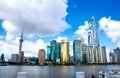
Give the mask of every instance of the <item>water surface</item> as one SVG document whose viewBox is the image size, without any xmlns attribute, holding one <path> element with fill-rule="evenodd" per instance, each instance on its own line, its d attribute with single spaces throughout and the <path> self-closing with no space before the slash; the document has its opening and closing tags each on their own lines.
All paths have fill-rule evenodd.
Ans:
<svg viewBox="0 0 120 78">
<path fill-rule="evenodd" d="M 76 78 L 75 73 L 79 71 L 81 72 L 85 72 L 85 77 L 87 78 L 91 78 L 91 76 L 92 74 L 96 76 L 96 77 L 98 76 L 98 72 L 101 70 L 106 69 L 104 68 L 114 67 L 117 65 L 96 65 L 80 66 L 11 66 L 7 65 L 9 66 L 0 66 L 0 78 L 17 78 L 17 72 L 27 72 L 27 78 L 75 78 L 75 76 Z"/>
</svg>

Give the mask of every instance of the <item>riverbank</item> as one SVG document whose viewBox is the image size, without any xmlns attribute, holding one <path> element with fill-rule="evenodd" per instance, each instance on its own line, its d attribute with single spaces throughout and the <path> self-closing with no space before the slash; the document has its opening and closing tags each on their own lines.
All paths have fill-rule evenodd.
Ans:
<svg viewBox="0 0 120 78">
<path fill-rule="evenodd" d="M 22 63 L 8 62 L 0 62 L 0 66 L 13 65 L 17 65 L 30 66 L 48 66 L 46 65 L 51 66 L 51 65 L 54 66 L 80 66 L 93 65 L 120 65 L 120 63 L 82 63 L 78 64 L 72 63 L 46 63 L 42 64 L 34 63 Z"/>
</svg>

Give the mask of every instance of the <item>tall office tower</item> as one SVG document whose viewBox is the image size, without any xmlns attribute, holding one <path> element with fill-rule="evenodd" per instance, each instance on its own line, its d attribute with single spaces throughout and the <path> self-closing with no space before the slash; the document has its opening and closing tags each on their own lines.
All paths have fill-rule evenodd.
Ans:
<svg viewBox="0 0 120 78">
<path fill-rule="evenodd" d="M 45 62 L 45 50 L 44 49 L 40 49 L 38 53 L 38 60 L 39 64 L 44 64 Z"/>
<path fill-rule="evenodd" d="M 81 40 L 74 40 L 73 43 L 73 54 L 74 60 L 76 63 L 81 62 L 82 62 L 82 53 Z"/>
<path fill-rule="evenodd" d="M 19 40 L 20 44 L 19 47 L 19 62 L 23 62 L 24 58 L 24 52 L 22 50 L 23 36 L 23 32 L 22 30 L 21 37 Z"/>
<path fill-rule="evenodd" d="M 61 61 L 61 45 L 58 41 L 55 46 L 54 59 L 54 63 L 60 63 Z"/>
<path fill-rule="evenodd" d="M 57 44 L 56 40 L 52 40 L 50 43 L 51 49 L 51 59 L 54 63 L 54 58 L 55 50 L 56 42 Z"/>
<path fill-rule="evenodd" d="M 101 59 L 102 61 L 100 62 L 104 63 L 107 63 L 107 59 L 106 52 L 106 47 L 104 46 L 102 46 L 101 51 L 102 49 L 101 53 L 102 57 Z"/>
<path fill-rule="evenodd" d="M 95 22 L 95 20 L 94 16 L 91 17 L 92 25 L 92 31 L 93 37 L 92 35 L 93 39 L 93 45 L 96 46 L 101 46 L 99 44 L 99 40 L 97 30 Z"/>
<path fill-rule="evenodd" d="M 115 57 L 115 61 L 116 63 L 120 62 L 120 48 L 118 47 L 115 49 L 114 50 Z"/>
<path fill-rule="evenodd" d="M 88 44 L 90 47 L 92 42 L 91 41 L 92 36 L 91 38 L 92 34 L 90 30 L 88 33 Z"/>
<path fill-rule="evenodd" d="M 63 63 L 69 63 L 70 59 L 69 50 L 69 44 L 66 39 L 62 39 L 61 42 L 61 59 Z"/>
<path fill-rule="evenodd" d="M 94 55 L 93 50 L 93 46 L 87 46 L 87 62 L 90 63 L 94 63 Z"/>
<path fill-rule="evenodd" d="M 114 63 L 114 53 L 110 52 L 109 55 L 110 59 L 110 63 Z"/>
<path fill-rule="evenodd" d="M 51 54 L 51 46 L 47 45 L 47 61 L 52 61 L 51 56 L 52 52 Z"/>
<path fill-rule="evenodd" d="M 17 64 L 19 57 L 18 59 L 19 55 L 17 54 L 12 54 L 11 57 L 11 62 L 16 62 Z"/>
<path fill-rule="evenodd" d="M 94 59 L 95 63 L 99 63 L 101 61 L 100 50 L 99 40 L 97 31 L 96 27 L 95 20 L 94 16 L 91 17 L 92 25 L 92 34 L 93 34 L 92 38 L 92 42 L 94 55 Z"/>
<path fill-rule="evenodd" d="M 87 62 L 87 48 L 86 44 L 81 44 L 82 52 L 82 62 L 85 63 Z"/>
</svg>

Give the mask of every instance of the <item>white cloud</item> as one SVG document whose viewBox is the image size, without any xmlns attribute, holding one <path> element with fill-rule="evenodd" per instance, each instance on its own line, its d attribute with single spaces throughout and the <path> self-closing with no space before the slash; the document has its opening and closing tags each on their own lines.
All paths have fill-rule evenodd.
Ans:
<svg viewBox="0 0 120 78">
<path fill-rule="evenodd" d="M 107 37 L 111 38 L 113 42 L 116 42 L 120 37 L 120 21 L 112 20 L 111 21 L 111 17 L 107 18 L 106 17 L 102 17 L 99 22 L 100 28 L 100 29 L 104 31 L 107 36 Z"/>
<path fill-rule="evenodd" d="M 5 30 L 7 34 L 6 37 L 6 41 L 9 41 L 13 39 L 14 37 L 14 32 L 16 31 L 13 25 L 8 21 L 3 21 L 2 25 Z"/>
<path fill-rule="evenodd" d="M 46 47 L 48 43 L 46 43 L 41 39 L 36 40 L 38 41 L 32 41 L 24 40 L 23 45 L 23 49 L 22 49 L 24 52 L 25 56 L 36 56 L 37 58 L 38 54 L 38 50 L 41 49 L 45 49 L 46 51 Z M 10 40 L 12 41 L 3 42 L 5 41 L 0 41 L 0 54 L 4 53 L 5 57 L 6 60 L 11 58 L 11 54 L 14 53 L 18 53 L 19 47 L 19 37 L 15 37 L 17 38 Z"/>
<path fill-rule="evenodd" d="M 61 42 L 62 39 L 67 39 L 67 37 L 64 37 L 58 36 L 58 38 L 54 40 L 58 41 L 56 42 Z"/>
<path fill-rule="evenodd" d="M 79 28 L 75 33 L 77 36 L 81 38 L 81 37 L 84 38 L 84 42 L 87 43 L 88 36 L 88 32 L 92 30 L 89 29 L 91 25 L 91 24 L 87 22 L 89 21 L 85 21 L 85 25 L 80 25 Z"/>
<path fill-rule="evenodd" d="M 23 46 L 23 51 L 24 51 L 26 56 L 38 56 L 38 53 L 39 49 L 45 49 L 46 52 L 46 47 L 48 44 L 49 43 L 45 43 L 42 39 L 38 39 L 36 42 L 30 41 L 24 41 Z"/>
<path fill-rule="evenodd" d="M 22 28 L 23 27 L 25 35 L 30 36 L 30 37 L 34 35 L 43 36 L 53 35 L 58 34 L 66 29 L 70 27 L 66 21 L 64 20 L 67 14 L 67 10 L 66 12 L 68 6 L 67 4 L 67 0 L 30 0 L 32 1 L 26 0 L 10 0 L 12 1 L 6 0 L 1 0 L 0 3 L 0 15 L 1 19 L 4 19 L 3 26 L 3 27 L 7 33 L 7 34 L 11 35 L 18 33 L 20 33 Z"/>
</svg>

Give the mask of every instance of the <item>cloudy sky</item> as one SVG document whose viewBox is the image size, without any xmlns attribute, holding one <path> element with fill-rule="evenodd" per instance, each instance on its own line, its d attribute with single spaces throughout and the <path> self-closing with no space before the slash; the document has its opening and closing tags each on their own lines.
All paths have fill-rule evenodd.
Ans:
<svg viewBox="0 0 120 78">
<path fill-rule="evenodd" d="M 25 56 L 37 56 L 38 52 L 38 50 L 42 48 L 46 49 L 46 45 L 49 45 L 49 42 L 55 39 L 55 40 L 59 41 L 64 38 L 67 38 L 70 43 L 70 51 L 72 55 L 72 41 L 81 37 L 85 38 L 85 42 L 87 43 L 87 32 L 91 30 L 91 16 L 95 16 L 97 28 L 98 30 L 99 41 L 101 46 L 105 46 L 107 47 L 107 51 L 113 51 L 113 49 L 120 46 L 120 9 L 119 11 L 120 4 L 119 6 L 120 1 L 118 0 L 67 0 L 9 0 L 1 0 L 0 3 L 0 54 L 3 53 L 5 54 L 5 59 L 9 59 L 10 58 L 12 53 L 18 53 L 19 41 L 20 35 L 23 27 L 24 34 L 23 51 L 25 52 Z"/>
</svg>

